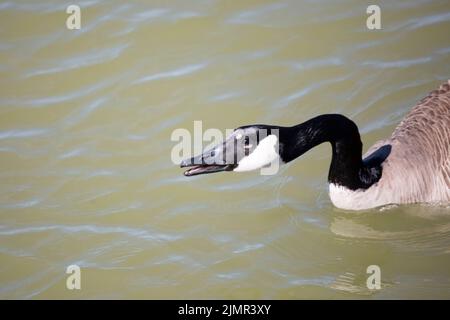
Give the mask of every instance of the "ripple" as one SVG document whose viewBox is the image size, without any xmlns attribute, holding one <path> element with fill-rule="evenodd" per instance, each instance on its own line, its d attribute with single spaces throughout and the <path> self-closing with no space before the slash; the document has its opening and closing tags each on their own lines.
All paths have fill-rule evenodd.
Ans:
<svg viewBox="0 0 450 320">
<path fill-rule="evenodd" d="M 92 101 L 80 110 L 79 109 L 75 110 L 68 116 L 63 120 L 64 125 L 67 127 L 78 123 L 89 116 L 92 113 L 99 108 L 105 105 L 109 100 L 109 98 L 107 97 L 102 96 Z"/>
<path fill-rule="evenodd" d="M 387 97 L 407 89 L 416 88 L 428 83 L 429 83 L 429 79 L 419 80 L 415 79 L 409 82 L 405 80 L 405 83 L 395 87 L 389 86 L 380 90 L 369 99 L 356 110 L 351 114 L 351 117 L 355 117 L 365 111 L 371 109 L 378 103 Z M 371 123 L 364 127 L 360 128 L 360 132 L 364 134 L 392 123 L 387 120 L 394 114 L 384 114 L 380 119 L 374 119 Z M 397 122 L 397 118 L 405 114 L 404 110 L 400 110 L 400 114 L 395 114 L 397 116 L 396 119 L 390 119 Z M 354 98 L 359 91 L 360 90 L 355 90 L 353 95 L 350 96 L 349 99 Z"/>
<path fill-rule="evenodd" d="M 328 276 L 322 276 L 324 277 L 312 278 L 295 278 L 290 280 L 289 283 L 290 285 L 297 286 L 313 285 L 327 287 L 332 283 L 334 279 L 332 277 Z"/>
<path fill-rule="evenodd" d="M 5 209 L 20 209 L 32 207 L 40 203 L 42 201 L 39 199 L 30 199 L 32 200 L 27 200 L 16 203 L 10 204 L 2 204 L 1 203 L 0 208 Z"/>
<path fill-rule="evenodd" d="M 257 244 L 246 244 L 241 246 L 237 249 L 233 250 L 233 253 L 242 253 L 259 249 L 264 247 L 264 244 L 260 243 L 255 243 Z"/>
<path fill-rule="evenodd" d="M 295 70 L 303 70 L 301 71 L 317 68 L 327 67 L 334 66 L 339 66 L 344 64 L 344 62 L 342 58 L 336 57 L 325 57 L 327 58 L 310 60 L 298 61 L 293 61 L 285 63 L 283 64 L 286 64 Z"/>
<path fill-rule="evenodd" d="M 223 101 L 228 100 L 242 96 L 242 92 L 234 91 L 232 92 L 227 92 L 216 95 L 209 98 L 209 101 L 214 102 L 219 102 Z"/>
<path fill-rule="evenodd" d="M 179 77 L 188 75 L 203 69 L 209 64 L 207 63 L 201 63 L 197 64 L 194 64 L 188 65 L 175 69 L 167 71 L 146 76 L 143 77 L 133 82 L 133 84 L 139 84 L 148 82 L 158 80 L 169 78 Z"/>
<path fill-rule="evenodd" d="M 218 278 L 224 279 L 228 280 L 239 279 L 243 278 L 248 274 L 245 272 L 231 272 L 227 273 L 220 273 L 215 276 Z"/>
<path fill-rule="evenodd" d="M 86 151 L 87 150 L 83 147 L 79 147 L 81 148 L 76 148 L 64 153 L 58 157 L 61 159 L 66 159 L 76 157 L 81 155 L 85 153 Z"/>
<path fill-rule="evenodd" d="M 265 19 L 267 15 L 273 12 L 286 8 L 287 4 L 283 3 L 273 3 L 275 4 L 270 4 L 257 7 L 250 10 L 242 11 L 235 14 L 226 20 L 227 23 L 234 24 L 253 24 L 257 22 Z"/>
<path fill-rule="evenodd" d="M 376 293 L 376 291 L 371 290 L 367 288 L 367 285 L 362 285 L 357 283 L 356 274 L 351 272 L 347 272 L 340 275 L 336 278 L 334 282 L 329 285 L 333 289 L 350 293 L 364 295 L 372 295 Z M 381 288 L 384 289 L 389 285 L 383 282 L 381 284 Z"/>
<path fill-rule="evenodd" d="M 73 234 L 78 233 L 105 234 L 123 234 L 123 235 L 144 240 L 162 242 L 175 241 L 181 238 L 181 236 L 155 232 L 151 232 L 145 229 L 141 229 L 122 227 L 113 227 L 90 225 L 47 225 L 43 226 L 38 226 L 19 228 L 8 228 L 8 230 L 0 229 L 0 236 L 12 236 L 24 234 L 48 232 L 49 231 L 57 231 L 63 233 Z"/>
<path fill-rule="evenodd" d="M 167 14 L 170 10 L 166 8 L 159 8 L 155 9 L 152 9 L 140 12 L 132 16 L 131 20 L 137 22 L 147 21 L 148 22 L 149 20 L 157 18 L 162 17 Z"/>
<path fill-rule="evenodd" d="M 388 32 L 393 32 L 400 33 L 406 31 L 411 32 L 423 27 L 431 26 L 432 25 L 447 22 L 450 20 L 450 12 L 443 12 L 445 13 L 440 13 L 432 15 L 427 16 L 415 17 L 405 20 L 401 20 L 397 23 L 382 28 Z"/>
<path fill-rule="evenodd" d="M 441 13 L 429 16 L 417 18 L 409 22 L 409 29 L 412 30 L 427 26 L 444 22 L 448 22 L 450 19 L 450 12 L 443 12 L 445 13 Z"/>
<path fill-rule="evenodd" d="M 205 14 L 197 11 L 187 10 L 185 11 L 181 10 L 177 10 L 166 8 L 155 8 L 150 10 L 142 11 L 132 15 L 128 20 L 133 23 L 150 23 L 158 20 L 166 21 L 170 21 L 172 22 L 187 19 L 205 16 Z"/>
<path fill-rule="evenodd" d="M 55 4 L 55 2 L 48 3 L 42 2 L 28 2 L 30 3 L 24 2 L 23 3 L 10 1 L 6 2 L 0 3 L 0 10 L 11 10 L 26 11 L 47 13 L 58 12 L 65 12 L 68 5 L 59 3 L 60 4 Z M 75 3 L 79 6 L 84 9 L 98 4 L 101 1 L 97 0 L 79 0 Z"/>
<path fill-rule="evenodd" d="M 113 170 L 103 169 L 98 169 L 100 170 L 96 170 L 89 172 L 86 176 L 87 179 L 100 176 L 114 176 L 118 175 L 118 172 Z"/>
<path fill-rule="evenodd" d="M 304 97 L 313 91 L 317 90 L 322 87 L 326 85 L 346 80 L 351 77 L 348 75 L 349 76 L 344 76 L 332 79 L 330 79 L 324 80 L 320 82 L 314 83 L 298 91 L 292 93 L 282 98 L 277 102 L 274 105 L 275 108 L 282 108 L 286 107 L 294 101 Z"/>
<path fill-rule="evenodd" d="M 433 59 L 430 57 L 423 57 L 419 58 L 413 59 L 408 59 L 393 61 L 366 61 L 362 63 L 362 65 L 367 66 L 373 66 L 379 68 L 384 68 L 388 69 L 395 68 L 405 68 L 419 64 L 429 63 Z"/>
<path fill-rule="evenodd" d="M 37 76 L 46 75 L 64 72 L 84 67 L 91 66 L 98 64 L 103 64 L 111 61 L 121 56 L 125 50 L 125 49 L 129 47 L 129 44 L 121 44 L 115 47 L 104 48 L 100 50 L 96 49 L 89 52 L 80 53 L 75 56 L 64 59 L 59 59 L 55 61 L 57 62 L 55 65 L 42 68 L 38 67 L 24 75 L 25 78 L 29 78 Z"/>
<path fill-rule="evenodd" d="M 271 176 L 267 175 L 265 176 L 261 176 L 257 176 L 249 177 L 248 179 L 242 180 L 232 183 L 221 184 L 210 186 L 206 186 L 208 189 L 216 191 L 232 191 L 250 189 L 258 185 L 269 182 L 271 180 L 273 180 Z"/>
<path fill-rule="evenodd" d="M 45 128 L 37 128 L 33 129 L 23 129 L 21 130 L 17 129 L 6 131 L 0 131 L 0 140 L 5 139 L 25 138 L 36 137 L 46 135 L 48 135 L 52 130 Z"/>
<path fill-rule="evenodd" d="M 40 97 L 25 99 L 0 99 L 0 104 L 20 106 L 41 107 L 45 107 L 66 102 L 86 96 L 105 88 L 117 81 L 116 79 L 106 79 L 95 84 L 88 85 L 79 89 L 60 95 L 51 96 L 45 97 Z"/>
</svg>

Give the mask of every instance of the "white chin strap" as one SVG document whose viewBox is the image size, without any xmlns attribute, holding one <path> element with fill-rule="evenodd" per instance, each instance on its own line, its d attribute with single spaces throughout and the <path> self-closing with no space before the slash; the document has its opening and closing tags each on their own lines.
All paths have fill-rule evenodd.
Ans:
<svg viewBox="0 0 450 320">
<path fill-rule="evenodd" d="M 279 158 L 278 150 L 276 150 L 278 139 L 276 135 L 269 135 L 259 142 L 259 143 L 253 152 L 249 155 L 245 157 L 240 160 L 237 167 L 232 171 L 238 172 L 242 172 L 255 170 L 271 164 L 271 163 Z"/>
</svg>

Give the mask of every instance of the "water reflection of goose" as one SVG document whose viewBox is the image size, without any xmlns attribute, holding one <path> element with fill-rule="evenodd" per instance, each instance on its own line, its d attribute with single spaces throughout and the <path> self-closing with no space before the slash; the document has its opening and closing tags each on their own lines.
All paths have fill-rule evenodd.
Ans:
<svg viewBox="0 0 450 320">
<path fill-rule="evenodd" d="M 419 251 L 425 252 L 428 254 L 448 254 L 450 251 L 450 222 L 447 215 L 443 216 L 436 216 L 436 210 L 432 210 L 430 215 L 435 217 L 431 219 L 415 218 L 408 213 L 408 217 L 413 221 L 409 227 L 405 227 L 405 220 L 403 215 L 390 215 L 389 228 L 382 227 L 378 224 L 376 219 L 371 222 L 366 215 L 357 217 L 353 216 L 343 215 L 334 218 L 330 225 L 331 232 L 340 238 L 349 241 L 356 240 L 368 244 L 372 243 L 385 244 L 398 249 L 398 252 Z M 408 212 L 413 212 L 420 208 L 409 208 Z M 447 209 L 437 207 L 438 211 L 444 212 Z M 391 227 L 396 224 L 398 227 Z"/>
<path fill-rule="evenodd" d="M 360 210 L 388 204 L 450 202 L 450 79 L 420 101 L 406 116 L 397 127 L 390 138 L 374 144 L 362 158 L 362 145 L 358 128 L 354 122 L 340 114 L 327 114 L 316 117 L 296 126 L 284 127 L 269 125 L 250 125 L 237 128 L 225 142 L 198 156 L 182 162 L 180 167 L 192 167 L 184 173 L 188 176 L 224 171 L 232 171 L 239 172 L 259 169 L 279 160 L 284 163 L 290 162 L 314 147 L 324 142 L 330 142 L 332 146 L 332 158 L 328 177 L 330 198 L 335 206 L 343 209 Z"/>
</svg>

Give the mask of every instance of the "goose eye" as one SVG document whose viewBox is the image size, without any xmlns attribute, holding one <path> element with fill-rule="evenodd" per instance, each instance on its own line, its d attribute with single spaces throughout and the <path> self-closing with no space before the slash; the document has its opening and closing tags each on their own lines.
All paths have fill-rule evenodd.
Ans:
<svg viewBox="0 0 450 320">
<path fill-rule="evenodd" d="M 245 137 L 244 144 L 245 155 L 248 156 L 252 147 L 252 144 L 251 146 L 249 139 L 250 141 L 249 137 Z"/>
<path fill-rule="evenodd" d="M 245 155 L 248 156 L 250 152 L 251 146 L 249 143 L 249 137 L 247 136 L 245 136 L 244 141 L 244 145 Z"/>
</svg>

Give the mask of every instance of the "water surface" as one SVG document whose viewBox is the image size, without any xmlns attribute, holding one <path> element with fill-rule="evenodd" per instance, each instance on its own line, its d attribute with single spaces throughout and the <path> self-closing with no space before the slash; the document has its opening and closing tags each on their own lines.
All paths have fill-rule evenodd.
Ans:
<svg viewBox="0 0 450 320">
<path fill-rule="evenodd" d="M 194 120 L 203 120 L 203 128 L 225 129 L 255 123 L 294 125 L 322 113 L 343 113 L 359 124 L 365 150 L 375 141 L 387 137 L 416 102 L 450 76 L 450 2 L 446 1 L 381 1 L 382 30 L 370 31 L 365 26 L 367 1 L 128 1 L 78 1 L 82 11 L 82 30 L 66 30 L 66 8 L 71 2 L 43 0 L 38 1 L 7 1 L 0 4 L 0 298 L 270 298 L 450 298 L 450 208 L 413 205 L 354 212 L 335 209 L 328 198 L 326 180 L 331 154 L 329 145 L 321 145 L 272 176 L 224 173 L 187 179 L 169 157 L 173 146 L 170 136 L 175 128 L 193 129 Z M 66 290 L 67 265 L 78 264 L 82 271 L 82 290 Z M 375 264 L 382 268 L 382 289 L 373 291 L 366 287 L 366 267 Z"/>
</svg>

